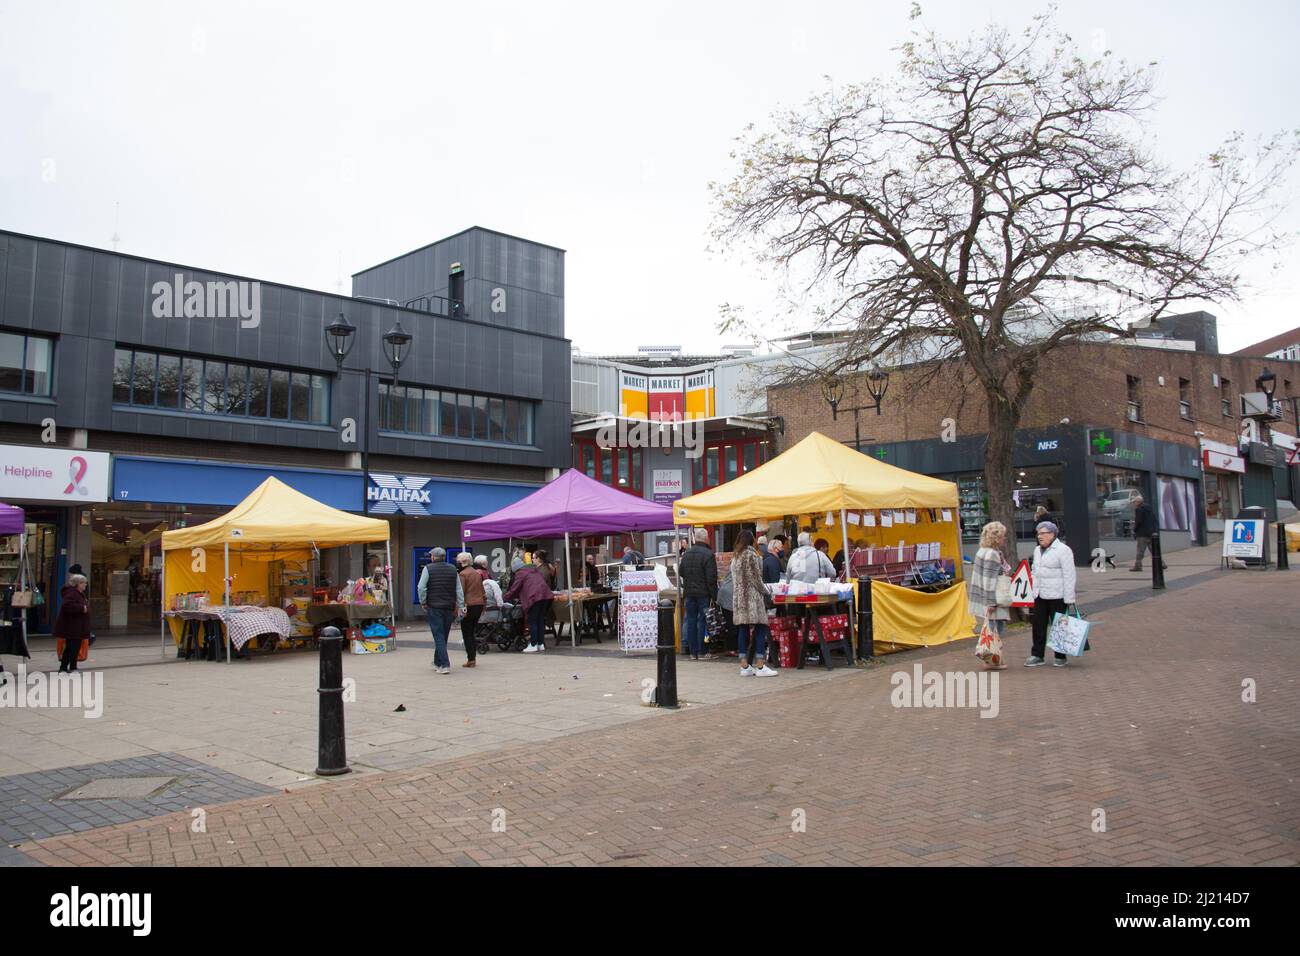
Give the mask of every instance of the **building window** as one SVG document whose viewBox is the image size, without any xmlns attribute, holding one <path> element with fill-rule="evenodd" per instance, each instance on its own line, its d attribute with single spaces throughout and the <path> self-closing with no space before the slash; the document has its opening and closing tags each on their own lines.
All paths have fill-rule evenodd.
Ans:
<svg viewBox="0 0 1300 956">
<path fill-rule="evenodd" d="M 1140 393 L 1140 379 L 1132 376 L 1127 376 L 1127 416 L 1129 421 L 1136 422 L 1143 422 Z"/>
<path fill-rule="evenodd" d="M 631 493 L 639 497 L 643 495 L 644 481 L 642 468 L 644 461 L 642 449 L 614 448 L 602 448 L 590 439 L 575 437 L 573 458 L 575 467 L 584 474 L 608 486 Z"/>
<path fill-rule="evenodd" d="M 1226 417 L 1234 417 L 1232 404 L 1231 382 L 1225 378 L 1221 378 L 1220 392 L 1222 415 Z"/>
<path fill-rule="evenodd" d="M 52 340 L 44 338 L 0 331 L 0 392 L 14 393 L 37 396 L 47 396 L 51 395 L 52 369 Z"/>
<path fill-rule="evenodd" d="M 1182 418 L 1188 420 L 1192 420 L 1192 406 L 1191 383 L 1189 379 L 1179 378 L 1179 413 Z"/>
<path fill-rule="evenodd" d="M 380 430 L 435 437 L 462 438 L 477 441 L 516 444 L 532 444 L 533 403 L 514 399 L 402 385 L 379 381 Z"/>
<path fill-rule="evenodd" d="M 261 418 L 270 417 L 296 421 L 328 424 L 328 378 L 320 375 L 136 350 L 117 348 L 114 353 L 112 402 L 116 405 L 147 407 L 208 415 Z"/>
<path fill-rule="evenodd" d="M 1101 465 L 1095 465 L 1095 490 L 1098 515 L 1098 530 L 1101 538 L 1131 538 L 1135 518 L 1136 498 L 1144 495 L 1145 479 L 1141 472 Z"/>
</svg>

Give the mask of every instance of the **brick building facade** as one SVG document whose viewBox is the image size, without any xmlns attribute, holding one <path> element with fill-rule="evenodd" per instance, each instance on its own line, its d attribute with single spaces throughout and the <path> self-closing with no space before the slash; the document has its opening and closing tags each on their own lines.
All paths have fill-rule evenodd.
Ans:
<svg viewBox="0 0 1300 956">
<path fill-rule="evenodd" d="M 1119 558 L 1133 555 L 1131 496 L 1141 494 L 1162 512 L 1162 537 L 1166 550 L 1203 543 L 1244 505 L 1260 505 L 1276 518 L 1279 502 L 1293 501 L 1300 476 L 1286 466 L 1286 453 L 1297 446 L 1294 396 L 1300 396 L 1300 362 L 1257 356 L 1217 354 L 1188 349 L 1108 342 L 1068 344 L 1046 356 L 1017 435 L 1017 534 L 1025 551 L 1031 544 L 1033 508 L 1041 504 L 1053 513 L 1082 565 L 1098 547 Z M 956 480 L 963 498 L 963 536 L 972 543 L 988 511 L 982 473 L 987 420 L 983 393 L 967 366 L 929 364 L 893 368 L 880 414 L 863 410 L 857 422 L 862 451 L 910 470 Z M 816 430 L 851 445 L 855 440 L 854 414 L 841 411 L 836 421 L 818 386 L 771 388 L 768 412 L 781 420 L 780 451 Z M 1267 367 L 1275 374 L 1281 419 L 1263 427 L 1242 415 L 1241 394 L 1258 391 L 1255 382 Z M 846 378 L 842 408 L 871 404 L 864 375 Z"/>
</svg>

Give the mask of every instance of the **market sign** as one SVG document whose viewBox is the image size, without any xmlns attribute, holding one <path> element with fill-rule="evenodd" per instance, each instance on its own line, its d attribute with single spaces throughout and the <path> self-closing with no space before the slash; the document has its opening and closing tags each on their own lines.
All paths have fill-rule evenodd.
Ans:
<svg viewBox="0 0 1300 956">
<path fill-rule="evenodd" d="M 1208 450 L 1204 450 L 1203 455 L 1203 462 L 1206 469 L 1245 474 L 1246 469 L 1245 460 L 1238 456 L 1225 454 Z"/>
<path fill-rule="evenodd" d="M 373 514 L 402 514 L 420 517 L 430 516 L 428 507 L 431 503 L 430 491 L 424 488 L 434 479 L 430 477 L 424 477 L 371 473 L 367 491 L 368 511 Z"/>
<path fill-rule="evenodd" d="M 111 457 L 108 453 L 59 448 L 16 446 L 0 446 L 0 499 L 47 501 L 72 503 L 108 502 Z"/>
<path fill-rule="evenodd" d="M 1233 519 L 1228 530 L 1223 539 L 1223 556 L 1239 558 L 1262 558 L 1266 533 L 1264 519 Z"/>
<path fill-rule="evenodd" d="M 683 472 L 679 469 L 654 469 L 652 479 L 653 500 L 657 503 L 670 504 L 683 496 Z"/>
</svg>

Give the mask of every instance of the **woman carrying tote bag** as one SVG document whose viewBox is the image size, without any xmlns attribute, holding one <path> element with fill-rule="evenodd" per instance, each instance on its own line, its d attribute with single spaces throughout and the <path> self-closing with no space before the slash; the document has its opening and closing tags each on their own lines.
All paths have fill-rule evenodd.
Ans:
<svg viewBox="0 0 1300 956">
<path fill-rule="evenodd" d="M 1002 553 L 1001 548 L 1006 536 L 1006 526 L 999 522 L 989 522 L 981 531 L 980 542 L 968 583 L 970 613 L 982 624 L 976 653 L 985 663 L 986 669 L 995 670 L 1005 669 L 1004 657 L 1002 648 L 1006 625 L 1010 617 L 1010 567 Z M 1006 606 L 999 602 L 999 582 L 1005 578 L 1006 584 L 1000 589 L 1005 591 Z"/>
</svg>

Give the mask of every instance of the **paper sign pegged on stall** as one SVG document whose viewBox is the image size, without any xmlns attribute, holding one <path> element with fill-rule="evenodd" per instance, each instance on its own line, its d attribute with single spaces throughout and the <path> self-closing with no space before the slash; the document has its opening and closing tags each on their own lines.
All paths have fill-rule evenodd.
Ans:
<svg viewBox="0 0 1300 956">
<path fill-rule="evenodd" d="M 909 524 L 917 524 L 917 515 L 916 511 L 912 509 L 908 509 L 906 512 L 906 522 Z"/>
<path fill-rule="evenodd" d="M 892 512 L 888 511 L 881 511 L 881 527 L 892 527 L 893 523 L 893 519 Z"/>
<path fill-rule="evenodd" d="M 835 525 L 835 515 L 831 512 L 827 511 L 825 515 L 823 524 L 826 528 Z"/>
<path fill-rule="evenodd" d="M 860 525 L 862 522 L 860 516 L 854 512 L 847 512 L 846 517 L 847 523 L 851 525 Z"/>
<path fill-rule="evenodd" d="M 876 516 L 874 511 L 867 511 L 863 513 L 863 523 L 864 527 L 876 527 L 877 523 Z"/>
<path fill-rule="evenodd" d="M 952 514 L 951 510 L 947 509 L 943 509 L 941 514 L 943 522 L 952 523 Z"/>
<path fill-rule="evenodd" d="M 1034 603 L 1032 577 L 1028 560 L 1022 560 L 1012 577 L 1011 585 L 1012 607 L 1033 607 Z"/>
</svg>

